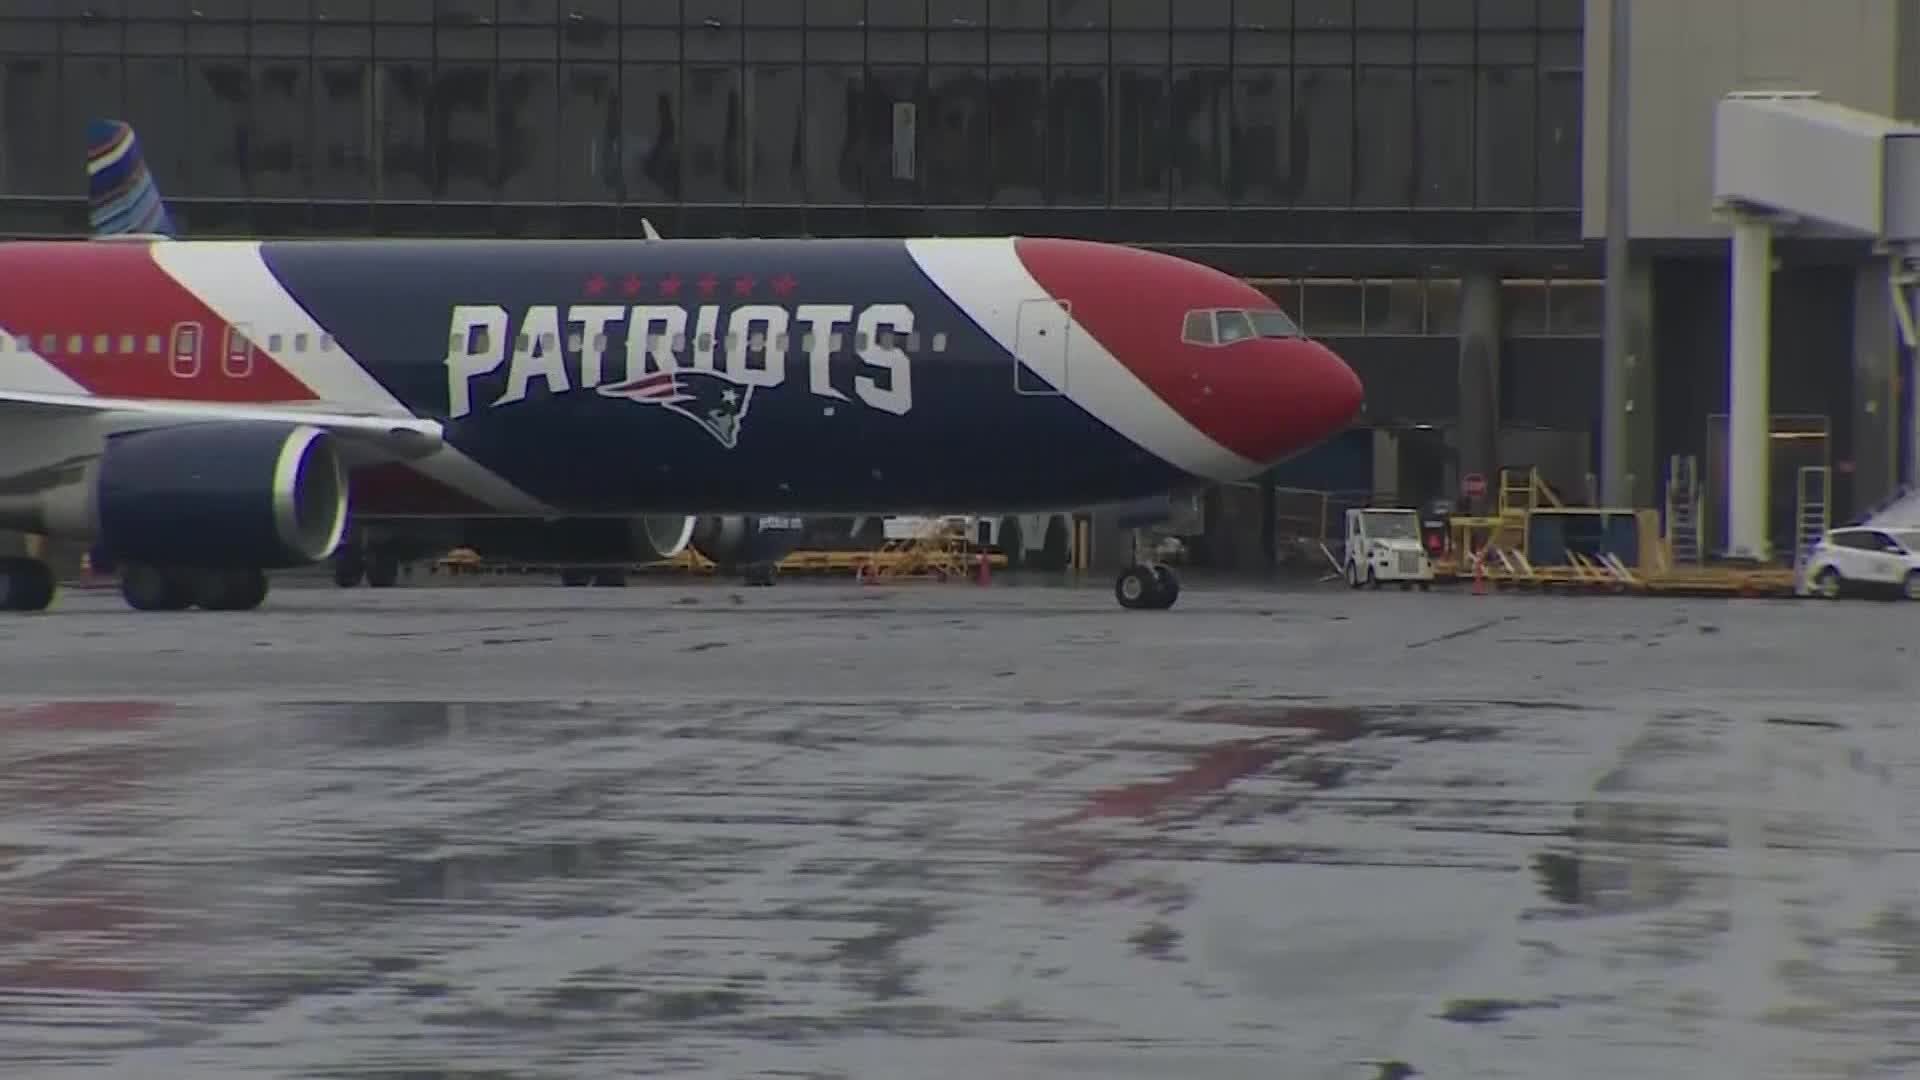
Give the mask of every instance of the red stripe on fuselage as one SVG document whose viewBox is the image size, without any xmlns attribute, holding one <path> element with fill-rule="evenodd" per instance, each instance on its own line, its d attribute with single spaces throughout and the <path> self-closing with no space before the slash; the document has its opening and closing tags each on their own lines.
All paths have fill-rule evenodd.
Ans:
<svg viewBox="0 0 1920 1080">
<path fill-rule="evenodd" d="M 306 402 L 318 399 L 315 393 L 258 348 L 248 347 L 246 361 L 228 362 L 230 324 L 154 261 L 151 244 L 91 241 L 13 242 L 0 246 L 0 330 L 30 337 L 33 350 L 95 396 L 240 403 Z M 183 324 L 198 325 L 197 363 L 174 364 L 175 328 Z M 158 336 L 159 353 L 149 350 L 149 339 Z M 103 334 L 108 339 L 105 353 L 96 349 Z M 256 327 L 254 332 L 265 336 L 270 328 Z M 131 352 L 121 349 L 130 337 Z M 82 349 L 71 349 L 77 337 Z"/>
</svg>

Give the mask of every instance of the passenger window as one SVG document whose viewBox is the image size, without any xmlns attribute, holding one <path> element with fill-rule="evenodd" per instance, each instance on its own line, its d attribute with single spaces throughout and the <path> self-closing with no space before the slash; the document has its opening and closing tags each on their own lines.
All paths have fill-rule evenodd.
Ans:
<svg viewBox="0 0 1920 1080">
<path fill-rule="evenodd" d="M 675 353 L 685 353 L 687 346 L 687 341 L 686 337 L 683 333 L 674 335 L 672 342 L 672 351 Z"/>
<path fill-rule="evenodd" d="M 23 334 L 18 336 L 17 342 L 17 346 L 20 351 L 27 352 L 32 350 L 31 338 L 30 335 Z"/>
<path fill-rule="evenodd" d="M 906 351 L 910 353 L 918 353 L 920 350 L 920 335 L 916 332 L 907 335 L 906 344 Z"/>
<path fill-rule="evenodd" d="M 557 341 L 557 334 L 550 332 L 542 332 L 539 336 L 539 347 L 544 352 L 550 352 L 554 351 Z"/>
<path fill-rule="evenodd" d="M 85 351 L 85 339 L 80 335 L 75 334 L 69 336 L 67 352 L 75 356 L 84 355 Z"/>
<path fill-rule="evenodd" d="M 567 346 L 568 350 L 577 353 L 583 351 L 584 345 L 584 335 L 577 331 L 569 334 L 567 341 Z"/>
<path fill-rule="evenodd" d="M 94 353 L 101 355 L 108 355 L 111 351 L 111 339 L 110 335 L 102 334 L 97 334 L 94 340 Z"/>
<path fill-rule="evenodd" d="M 160 355 L 163 349 L 162 338 L 156 334 L 149 334 L 146 339 L 146 351 L 148 355 Z"/>
<path fill-rule="evenodd" d="M 1235 310 L 1215 312 L 1217 343 L 1224 345 L 1250 339 L 1254 336 L 1251 324 L 1245 312 Z"/>
<path fill-rule="evenodd" d="M 1185 343 L 1197 345 L 1214 345 L 1214 327 L 1212 313 L 1207 311 L 1190 311 L 1185 316 L 1182 333 L 1182 339 Z"/>
<path fill-rule="evenodd" d="M 868 347 L 869 335 L 865 332 L 857 332 L 854 339 L 856 351 L 860 351 L 864 352 Z"/>
<path fill-rule="evenodd" d="M 595 352 L 604 352 L 607 348 L 609 339 L 606 333 L 602 332 L 596 334 L 593 340 Z"/>
<path fill-rule="evenodd" d="M 278 353 L 283 350 L 284 338 L 282 334 L 270 334 L 268 345 L 268 351 L 271 353 Z"/>
<path fill-rule="evenodd" d="M 330 352 L 334 344 L 334 340 L 330 334 L 322 333 L 320 340 L 320 352 Z"/>
<path fill-rule="evenodd" d="M 525 333 L 521 333 L 515 336 L 515 347 L 517 352 L 525 353 L 529 350 L 530 342 L 529 336 Z"/>
<path fill-rule="evenodd" d="M 736 332 L 729 332 L 725 338 L 725 349 L 730 353 L 737 350 L 740 340 L 740 335 Z"/>
<path fill-rule="evenodd" d="M 133 355 L 136 351 L 136 338 L 130 334 L 125 334 L 120 337 L 119 346 L 119 353 L 122 355 Z"/>
<path fill-rule="evenodd" d="M 294 351 L 297 353 L 304 353 L 308 350 L 309 344 L 309 335 L 305 333 L 297 333 L 294 338 Z"/>
<path fill-rule="evenodd" d="M 783 331 L 775 337 L 775 349 L 780 352 L 784 353 L 788 349 L 789 341 L 789 336 L 787 332 Z"/>
<path fill-rule="evenodd" d="M 947 336 L 945 332 L 937 332 L 933 335 L 932 342 L 932 351 L 939 353 L 946 351 L 947 343 Z"/>
<path fill-rule="evenodd" d="M 56 336 L 51 334 L 47 334 L 42 336 L 42 351 L 48 355 L 52 355 L 58 353 L 58 340 Z"/>
<path fill-rule="evenodd" d="M 747 343 L 748 350 L 764 350 L 766 347 L 766 342 L 765 335 L 761 333 L 755 333 L 748 336 Z"/>
<path fill-rule="evenodd" d="M 697 346 L 700 351 L 710 351 L 713 347 L 713 334 L 706 332 L 702 332 L 696 337 Z"/>
<path fill-rule="evenodd" d="M 814 347 L 815 339 L 813 333 L 810 331 L 803 334 L 800 340 L 800 348 L 806 352 L 811 353 Z"/>
<path fill-rule="evenodd" d="M 894 334 L 890 328 L 881 328 L 875 332 L 874 339 L 875 345 L 880 348 L 892 348 L 894 344 Z"/>
</svg>

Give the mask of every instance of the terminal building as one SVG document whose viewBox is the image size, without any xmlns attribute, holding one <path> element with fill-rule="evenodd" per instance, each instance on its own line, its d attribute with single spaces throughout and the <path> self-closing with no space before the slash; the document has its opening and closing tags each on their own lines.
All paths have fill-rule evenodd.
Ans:
<svg viewBox="0 0 1920 1080">
<path fill-rule="evenodd" d="M 1369 387 L 1364 426 L 1280 475 L 1281 483 L 1424 500 L 1505 458 L 1558 455 L 1569 478 L 1587 473 L 1599 399 L 1601 295 L 1597 249 L 1582 238 L 1583 14 L 1581 0 L 85 0 L 11 0 L 0 7 L 0 235 L 83 234 L 84 123 L 96 114 L 124 117 L 139 129 L 149 162 L 186 235 L 641 235 L 643 217 L 667 235 L 1058 234 L 1145 244 L 1203 260 L 1252 280 L 1355 364 Z"/>
<path fill-rule="evenodd" d="M 1627 273 L 1627 413 L 1622 417 L 1633 501 L 1656 506 L 1674 455 L 1694 457 L 1706 486 L 1704 544 L 1714 550 L 1724 540 L 1731 300 L 1730 221 L 1715 206 L 1715 104 L 1730 91 L 1811 90 L 1825 100 L 1892 119 L 1920 119 L 1920 5 L 1890 0 L 1636 0 L 1629 10 L 1627 142 L 1629 269 Z M 1786 227 L 1772 245 L 1768 532 L 1776 552 L 1793 542 L 1797 476 L 1803 466 L 1830 468 L 1832 519 L 1842 522 L 1873 506 L 1916 477 L 1912 356 L 1899 337 L 1889 286 L 1889 262 L 1867 238 L 1811 235 L 1818 229 Z M 1606 233 L 1612 2 L 1588 0 L 1583 237 L 1597 244 Z"/>
</svg>

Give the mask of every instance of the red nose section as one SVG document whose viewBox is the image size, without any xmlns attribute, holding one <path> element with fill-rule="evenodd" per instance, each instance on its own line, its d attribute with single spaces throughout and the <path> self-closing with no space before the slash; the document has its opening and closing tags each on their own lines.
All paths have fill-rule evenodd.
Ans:
<svg viewBox="0 0 1920 1080">
<path fill-rule="evenodd" d="M 1360 409 L 1364 391 L 1356 374 L 1332 351 L 1304 337 L 1251 336 L 1227 343 L 1197 344 L 1184 334 L 1189 313 L 1227 310 L 1278 312 L 1271 298 L 1234 277 L 1193 262 L 1150 251 L 1076 240 L 1023 238 L 1017 241 L 1018 257 L 1037 283 L 1056 299 L 1068 302 L 1074 321 L 1187 423 L 1246 462 L 1263 466 L 1312 446 L 1345 427 Z"/>
</svg>

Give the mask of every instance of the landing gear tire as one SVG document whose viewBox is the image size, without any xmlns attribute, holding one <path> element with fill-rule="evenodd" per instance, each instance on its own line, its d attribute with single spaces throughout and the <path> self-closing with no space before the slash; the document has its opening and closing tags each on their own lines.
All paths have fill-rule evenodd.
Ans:
<svg viewBox="0 0 1920 1080">
<path fill-rule="evenodd" d="M 46 610 L 51 604 L 57 590 L 53 573 L 47 564 L 36 559 L 22 558 L 0 559 L 0 611 L 35 612 Z"/>
<path fill-rule="evenodd" d="M 592 577 L 593 585 L 601 587 L 626 587 L 628 583 L 628 572 L 620 569 L 610 569 L 595 572 Z"/>
<path fill-rule="evenodd" d="M 192 604 L 191 584 L 180 575 L 147 565 L 129 564 L 122 569 L 120 586 L 123 598 L 129 607 L 137 611 L 182 611 Z"/>
<path fill-rule="evenodd" d="M 1164 610 L 1171 607 L 1179 595 L 1179 581 L 1170 568 L 1155 564 L 1131 566 L 1119 575 L 1114 588 L 1116 599 L 1123 608 L 1131 610 Z"/>
<path fill-rule="evenodd" d="M 777 573 L 777 565 L 772 563 L 759 563 L 750 565 L 744 568 L 742 578 L 744 584 L 748 586 L 771 586 L 775 584 Z"/>
<path fill-rule="evenodd" d="M 392 588 L 399 580 L 400 566 L 398 558 L 386 553 L 376 552 L 368 552 L 365 573 L 367 584 L 374 588 Z"/>
<path fill-rule="evenodd" d="M 1178 598 L 1180 591 L 1180 582 L 1170 567 L 1159 564 L 1154 564 L 1150 567 L 1154 574 L 1158 590 L 1158 600 L 1155 606 L 1163 610 L 1171 608 Z"/>
<path fill-rule="evenodd" d="M 245 611 L 257 609 L 264 601 L 269 591 L 268 580 L 264 572 L 258 569 L 210 571 L 198 576 L 190 589 L 195 605 L 206 611 Z"/>
<path fill-rule="evenodd" d="M 594 575 L 591 570 L 579 568 L 564 568 L 560 574 L 561 581 L 564 587 L 584 587 L 590 585 L 594 579 Z"/>
<path fill-rule="evenodd" d="M 333 562 L 333 580 L 337 587 L 344 588 L 352 588 L 358 585 L 365 579 L 367 571 L 367 562 L 362 551 L 356 547 L 343 547 L 335 556 Z"/>
</svg>

